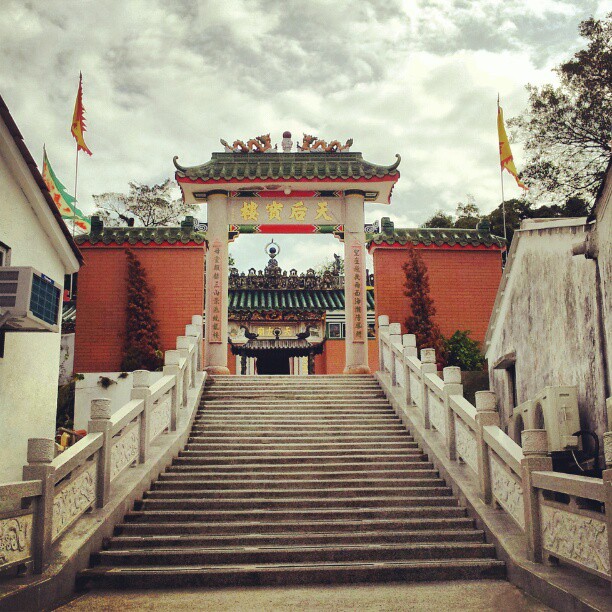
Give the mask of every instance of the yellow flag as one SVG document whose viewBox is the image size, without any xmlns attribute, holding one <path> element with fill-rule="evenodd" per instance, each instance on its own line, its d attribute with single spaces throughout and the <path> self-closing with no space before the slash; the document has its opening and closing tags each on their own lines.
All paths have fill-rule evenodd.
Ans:
<svg viewBox="0 0 612 612">
<path fill-rule="evenodd" d="M 77 144 L 77 150 L 83 150 L 91 156 L 92 154 L 84 140 L 84 132 L 86 131 L 86 127 L 84 113 L 85 110 L 83 105 L 82 94 L 82 75 L 80 72 L 79 82 L 79 86 L 75 103 L 72 123 L 71 128 L 71 132 L 75 139 Z"/>
<path fill-rule="evenodd" d="M 518 186 L 524 190 L 528 190 L 527 186 L 520 180 L 514 162 L 508 138 L 506 132 L 503 119 L 503 111 L 498 102 L 497 126 L 498 128 L 499 147 L 501 170 L 506 169 L 515 179 Z"/>
</svg>

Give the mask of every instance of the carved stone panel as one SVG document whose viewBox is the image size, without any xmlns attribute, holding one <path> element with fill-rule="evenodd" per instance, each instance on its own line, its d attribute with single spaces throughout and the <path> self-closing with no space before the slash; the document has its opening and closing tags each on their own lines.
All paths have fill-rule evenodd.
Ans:
<svg viewBox="0 0 612 612">
<path fill-rule="evenodd" d="M 140 434 L 138 424 L 134 424 L 117 439 L 112 446 L 111 455 L 111 481 L 115 479 L 123 470 L 138 458 L 139 454 L 139 450 Z"/>
<path fill-rule="evenodd" d="M 543 546 L 550 553 L 606 575 L 610 575 L 610 569 L 607 530 L 605 521 L 567 511 L 551 506 L 543 505 L 541 509 L 541 518 Z"/>
<path fill-rule="evenodd" d="M 522 484 L 516 475 L 515 476 L 492 451 L 490 454 L 490 466 L 492 490 L 493 495 L 501 507 L 508 512 L 513 519 L 524 529 L 524 506 Z"/>
<path fill-rule="evenodd" d="M 396 380 L 397 384 L 401 387 L 405 387 L 404 365 L 400 358 L 394 355 L 395 362 L 395 366 Z"/>
<path fill-rule="evenodd" d="M 433 391 L 429 390 L 429 409 L 430 421 L 437 431 L 446 437 L 446 428 L 445 409 L 442 403 L 434 393 Z"/>
<path fill-rule="evenodd" d="M 58 487 L 55 493 L 53 507 L 52 540 L 56 539 L 77 519 L 90 507 L 96 502 L 96 485 L 97 463 L 92 461 L 89 466 L 75 478 Z"/>
<path fill-rule="evenodd" d="M 468 426 L 465 425 L 461 419 L 455 417 L 456 445 L 456 449 L 458 456 L 462 458 L 465 463 L 478 475 L 477 444 L 475 436 Z"/>
<path fill-rule="evenodd" d="M 421 382 L 411 370 L 410 375 L 410 391 L 413 404 L 422 410 L 421 387 Z"/>
<path fill-rule="evenodd" d="M 160 435 L 170 424 L 171 400 L 170 395 L 166 395 L 158 400 L 157 404 L 153 408 L 150 415 L 150 441 L 152 441 Z"/>
<path fill-rule="evenodd" d="M 22 561 L 31 557 L 32 531 L 32 524 L 33 518 L 31 514 L 13 518 L 0 519 L 0 568 Z"/>
<path fill-rule="evenodd" d="M 390 372 L 391 370 L 391 365 L 392 353 L 388 346 L 385 344 L 383 344 L 382 347 L 383 356 L 383 360 L 385 371 Z"/>
</svg>

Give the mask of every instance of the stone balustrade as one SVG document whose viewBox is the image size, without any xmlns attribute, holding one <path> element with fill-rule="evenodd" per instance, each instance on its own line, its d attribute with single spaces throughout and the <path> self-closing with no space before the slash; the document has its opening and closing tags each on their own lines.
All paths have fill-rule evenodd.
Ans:
<svg viewBox="0 0 612 612">
<path fill-rule="evenodd" d="M 496 396 L 492 391 L 477 391 L 474 405 L 464 398 L 460 369 L 455 367 L 444 368 L 442 379 L 437 372 L 435 350 L 426 348 L 421 350 L 421 359 L 418 358 L 414 335 L 402 335 L 399 324 L 390 323 L 388 316 L 379 316 L 379 376 L 387 395 L 394 399 L 407 414 L 412 415 L 440 440 L 449 460 L 464 463 L 469 471 L 468 476 L 477 485 L 480 497 L 486 503 L 502 509 L 525 534 L 529 559 L 536 562 L 561 561 L 611 581 L 612 531 L 612 432 L 605 433 L 604 440 L 606 467 L 602 479 L 553 472 L 546 430 L 526 430 L 522 432 L 522 447 L 515 443 L 499 426 Z"/>
<path fill-rule="evenodd" d="M 31 560 L 34 573 L 41 573 L 53 555 L 54 545 L 89 509 L 105 507 L 113 491 L 113 484 L 130 466 L 147 461 L 152 444 L 166 432 L 176 431 L 179 414 L 187 409 L 187 391 L 196 384 L 196 372 L 202 369 L 202 316 L 194 315 L 183 336 L 178 337 L 176 350 L 166 350 L 162 378 L 152 383 L 149 371 L 134 371 L 131 400 L 111 415 L 111 402 L 107 399 L 93 399 L 87 435 L 56 457 L 54 439 L 29 439 L 27 463 L 23 470 L 23 482 L 0 484 L 0 572 L 18 566 L 26 567 Z"/>
</svg>

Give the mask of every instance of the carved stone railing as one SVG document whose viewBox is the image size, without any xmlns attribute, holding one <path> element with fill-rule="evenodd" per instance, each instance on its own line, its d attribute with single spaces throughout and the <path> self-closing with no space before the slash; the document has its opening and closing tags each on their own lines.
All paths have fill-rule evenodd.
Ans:
<svg viewBox="0 0 612 612">
<path fill-rule="evenodd" d="M 87 435 L 55 458 L 55 440 L 41 438 L 28 440 L 28 463 L 23 469 L 23 481 L 0 485 L 0 572 L 18 565 L 25 567 L 31 561 L 35 573 L 41 573 L 51 557 L 54 543 L 77 522 L 83 514 L 94 507 L 103 508 L 108 503 L 115 481 L 130 466 L 147 461 L 152 445 L 166 432 L 176 431 L 179 412 L 187 408 L 187 391 L 195 386 L 195 372 L 201 369 L 202 317 L 195 314 L 184 336 L 177 337 L 177 349 L 166 351 L 162 378 L 151 384 L 149 371 L 134 371 L 131 400 L 111 415 L 111 400 L 94 398 L 91 403 L 91 416 Z"/>
<path fill-rule="evenodd" d="M 500 428 L 495 395 L 492 391 L 477 391 L 474 407 L 463 395 L 460 368 L 444 367 L 442 379 L 437 373 L 435 350 L 423 349 L 418 359 L 415 336 L 407 334 L 401 335 L 401 326 L 390 322 L 387 316 L 379 316 L 379 351 L 380 377 L 386 390 L 405 410 L 414 411 L 425 430 L 435 431 L 449 460 L 462 462 L 469 468 L 468 479 L 473 479 L 482 500 L 503 510 L 525 534 L 529 559 L 538 562 L 545 560 L 563 561 L 611 581 L 610 565 L 612 541 L 612 431 L 604 436 L 607 469 L 601 479 L 552 472 L 552 461 L 548 454 L 547 432 L 543 430 L 526 430 L 522 432 L 522 447 L 517 444 Z"/>
</svg>

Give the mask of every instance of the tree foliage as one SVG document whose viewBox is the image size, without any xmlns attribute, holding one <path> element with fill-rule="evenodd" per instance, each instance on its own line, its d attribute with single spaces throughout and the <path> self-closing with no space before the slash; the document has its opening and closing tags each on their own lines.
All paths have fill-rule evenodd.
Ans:
<svg viewBox="0 0 612 612">
<path fill-rule="evenodd" d="M 125 337 L 123 359 L 120 367 L 122 371 L 132 371 L 140 369 L 155 371 L 163 365 L 163 361 L 157 321 L 154 315 L 152 300 L 152 290 L 147 281 L 146 272 L 132 250 L 128 248 L 126 252 L 128 272 L 127 277 L 127 304 Z"/>
<path fill-rule="evenodd" d="M 444 340 L 445 346 L 447 353 L 447 366 L 456 366 L 460 367 L 462 371 L 469 371 L 482 370 L 485 363 L 485 359 L 480 349 L 480 343 L 470 338 L 471 331 L 462 331 L 458 330 L 449 338 Z"/>
<path fill-rule="evenodd" d="M 573 196 L 580 196 L 592 200 L 602 181 L 611 153 L 609 144 L 612 134 L 612 12 L 602 19 L 589 18 L 580 24 L 579 32 L 587 41 L 587 46 L 555 69 L 560 81 L 558 87 L 549 84 L 539 87 L 528 84 L 529 104 L 523 114 L 509 121 L 514 135 L 524 142 L 528 162 L 521 175 L 529 186 L 531 196 L 548 195 L 552 201 L 562 201 Z"/>
<path fill-rule="evenodd" d="M 408 251 L 408 261 L 402 266 L 406 276 L 405 289 L 405 294 L 410 300 L 410 313 L 405 322 L 408 333 L 416 335 L 416 343 L 419 350 L 425 348 L 432 348 L 436 350 L 437 361 L 440 367 L 444 367 L 446 360 L 446 350 L 439 326 L 434 320 L 436 312 L 434 302 L 430 295 L 429 279 L 426 265 L 421 255 L 417 249 L 411 247 Z"/>
<path fill-rule="evenodd" d="M 134 224 L 147 227 L 157 226 L 179 225 L 184 216 L 191 214 L 196 210 L 196 206 L 183 203 L 181 199 L 173 199 L 172 194 L 173 183 L 169 179 L 162 183 L 150 186 L 130 181 L 128 194 L 114 193 L 106 193 L 92 196 L 97 210 L 93 214 L 100 216 L 105 223 L 118 223 L 122 225 L 130 225 L 130 219 L 136 220 Z"/>
<path fill-rule="evenodd" d="M 504 201 L 506 220 L 506 233 L 509 247 L 512 240 L 514 231 L 519 228 L 523 219 L 569 217 L 579 217 L 586 216 L 589 211 L 589 204 L 585 199 L 578 197 L 570 197 L 562 204 L 543 205 L 539 207 L 534 207 L 533 203 L 523 198 L 519 199 L 512 199 Z M 501 204 L 490 213 L 486 215 L 482 215 L 474 201 L 468 200 L 467 204 L 458 203 L 455 216 L 448 214 L 436 212 L 421 227 L 437 228 L 456 228 L 475 229 L 481 221 L 489 222 L 490 232 L 494 235 L 503 237 L 504 233 L 503 212 Z M 449 220 L 449 225 L 436 225 L 441 215 Z"/>
</svg>

